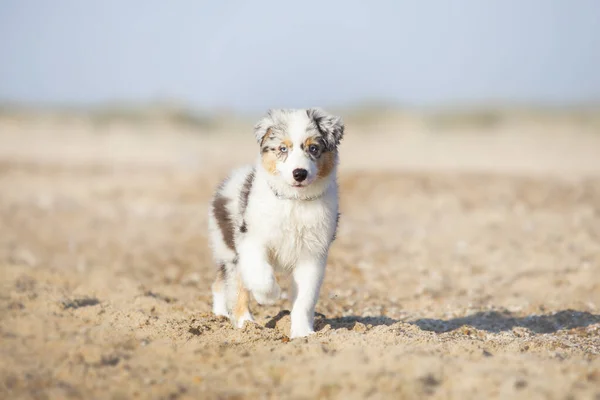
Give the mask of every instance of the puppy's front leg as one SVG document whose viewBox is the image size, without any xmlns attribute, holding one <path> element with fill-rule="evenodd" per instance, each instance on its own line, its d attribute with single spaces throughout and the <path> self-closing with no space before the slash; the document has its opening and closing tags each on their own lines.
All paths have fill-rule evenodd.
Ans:
<svg viewBox="0 0 600 400">
<path fill-rule="evenodd" d="M 266 246 L 259 240 L 246 237 L 238 244 L 239 257 L 238 264 L 240 273 L 245 287 L 251 291 L 256 300 L 260 304 L 272 304 L 280 298 L 281 290 L 274 275 L 272 266 L 268 262 L 266 254 Z"/>
<path fill-rule="evenodd" d="M 293 271 L 292 282 L 293 305 L 291 315 L 291 338 L 307 336 L 314 333 L 314 313 L 325 271 L 326 261 L 326 255 L 314 258 L 308 257 L 300 260 Z"/>
</svg>

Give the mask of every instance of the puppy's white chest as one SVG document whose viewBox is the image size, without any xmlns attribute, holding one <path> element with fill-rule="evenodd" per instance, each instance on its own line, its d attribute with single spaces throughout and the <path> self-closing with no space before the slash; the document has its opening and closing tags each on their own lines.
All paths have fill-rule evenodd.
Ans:
<svg viewBox="0 0 600 400">
<path fill-rule="evenodd" d="M 276 209 L 270 214 L 276 218 L 271 219 L 269 238 L 267 242 L 271 260 L 275 266 L 285 269 L 293 268 L 301 256 L 312 256 L 324 253 L 328 248 L 331 237 L 331 220 L 329 211 L 322 202 L 301 203 L 295 202 L 287 202 Z"/>
</svg>

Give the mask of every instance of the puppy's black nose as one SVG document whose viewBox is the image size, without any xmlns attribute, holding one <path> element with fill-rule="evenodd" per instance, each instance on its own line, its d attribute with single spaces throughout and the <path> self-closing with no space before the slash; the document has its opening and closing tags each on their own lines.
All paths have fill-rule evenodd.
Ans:
<svg viewBox="0 0 600 400">
<path fill-rule="evenodd" d="M 297 168 L 299 169 L 294 169 L 292 173 L 293 177 L 297 182 L 301 182 L 305 180 L 307 178 L 308 172 L 306 169 Z"/>
</svg>

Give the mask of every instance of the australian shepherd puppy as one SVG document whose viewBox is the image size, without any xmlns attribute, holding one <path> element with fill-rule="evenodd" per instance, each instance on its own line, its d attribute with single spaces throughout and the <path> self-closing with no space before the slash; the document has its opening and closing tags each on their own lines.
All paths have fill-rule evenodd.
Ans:
<svg viewBox="0 0 600 400">
<path fill-rule="evenodd" d="M 260 154 L 254 166 L 248 166 L 234 171 L 221 184 L 213 197 L 209 213 L 209 235 L 215 261 L 218 268 L 216 280 L 212 286 L 213 298 L 213 313 L 228 316 L 237 327 L 242 327 L 245 321 L 254 321 L 249 306 L 250 292 L 259 304 L 272 304 L 281 297 L 281 291 L 274 275 L 274 268 L 291 272 L 291 338 L 313 334 L 314 312 L 324 275 L 330 245 L 334 239 L 338 222 L 338 189 L 336 177 L 339 144 L 344 132 L 342 119 L 315 108 L 303 110 L 272 109 L 254 128 L 255 137 L 260 146 Z"/>
</svg>

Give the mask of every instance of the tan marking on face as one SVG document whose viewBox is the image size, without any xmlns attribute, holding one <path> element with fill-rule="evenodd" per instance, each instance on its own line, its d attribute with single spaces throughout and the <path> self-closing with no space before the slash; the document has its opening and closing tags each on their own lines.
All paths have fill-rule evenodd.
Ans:
<svg viewBox="0 0 600 400">
<path fill-rule="evenodd" d="M 243 285 L 240 277 L 238 277 L 237 298 L 236 303 L 233 310 L 233 314 L 236 321 L 246 314 L 250 314 L 249 303 L 249 293 L 247 289 Z"/>
<path fill-rule="evenodd" d="M 279 145 L 273 147 L 276 149 L 272 151 L 270 150 L 262 154 L 262 164 L 266 171 L 273 175 L 277 175 L 277 161 L 283 161 L 286 159 L 287 155 L 292 149 L 293 144 L 290 138 L 286 138 L 281 141 Z M 284 145 L 288 148 L 288 153 L 280 153 L 279 148 Z"/>
<path fill-rule="evenodd" d="M 286 138 L 282 140 L 281 145 L 284 145 L 288 148 L 288 152 L 291 151 L 293 144 L 291 140 L 292 139 Z"/>
<path fill-rule="evenodd" d="M 321 157 L 317 160 L 318 174 L 317 174 L 319 178 L 323 178 L 328 176 L 332 171 L 335 167 L 336 153 L 335 151 L 331 151 L 322 153 Z"/>
<path fill-rule="evenodd" d="M 304 142 L 304 149 L 306 149 L 306 151 L 311 144 L 320 145 L 320 144 L 317 138 L 315 137 L 308 137 Z"/>
<path fill-rule="evenodd" d="M 277 157 L 276 153 L 272 151 L 269 151 L 262 154 L 262 164 L 264 169 L 272 175 L 276 175 L 277 171 Z"/>
</svg>

